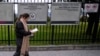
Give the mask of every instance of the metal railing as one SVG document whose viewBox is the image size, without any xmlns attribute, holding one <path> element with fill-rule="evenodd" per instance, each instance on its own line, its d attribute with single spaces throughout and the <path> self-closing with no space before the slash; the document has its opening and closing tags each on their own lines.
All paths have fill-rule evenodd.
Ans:
<svg viewBox="0 0 100 56">
<path fill-rule="evenodd" d="M 100 33 L 99 35 L 100 31 L 100 24 L 99 22 L 99 26 L 97 30 L 97 34 L 94 35 L 92 31 L 91 34 L 87 34 L 86 32 L 87 30 L 88 22 L 86 18 L 82 18 L 84 19 L 80 19 L 80 21 L 79 25 L 50 25 L 48 20 L 48 23 L 45 25 L 29 25 L 29 28 L 32 29 L 36 27 L 39 29 L 39 33 L 38 31 L 35 35 L 34 33 L 34 36 L 30 37 L 30 44 L 33 45 L 59 45 L 74 44 L 90 44 L 94 43 L 98 44 L 100 43 L 99 39 L 100 41 Z M 15 34 L 15 30 L 13 29 L 15 29 L 14 25 L 0 25 L 0 45 L 15 45 L 15 41 L 16 37 Z M 46 3 L 51 4 L 52 0 L 8 0 L 8 2 L 18 3 L 22 2 L 25 3 L 32 2 L 30 3 L 35 3 L 39 2 L 42 3 Z"/>
</svg>

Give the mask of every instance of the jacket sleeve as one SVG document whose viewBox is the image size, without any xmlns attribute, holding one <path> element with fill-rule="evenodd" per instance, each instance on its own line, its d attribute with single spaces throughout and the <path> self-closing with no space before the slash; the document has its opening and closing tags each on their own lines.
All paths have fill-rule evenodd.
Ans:
<svg viewBox="0 0 100 56">
<path fill-rule="evenodd" d="M 27 31 L 29 32 L 25 31 L 23 24 L 21 22 L 17 22 L 19 23 L 16 23 L 16 25 L 18 33 L 22 34 L 24 36 L 31 35 L 31 32 Z"/>
</svg>

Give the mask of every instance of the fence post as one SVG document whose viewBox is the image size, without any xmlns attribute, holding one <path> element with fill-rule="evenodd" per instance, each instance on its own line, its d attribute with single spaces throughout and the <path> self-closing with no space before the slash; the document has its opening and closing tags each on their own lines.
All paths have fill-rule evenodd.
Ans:
<svg viewBox="0 0 100 56">
<path fill-rule="evenodd" d="M 52 34 L 51 39 L 52 37 L 51 42 L 52 46 L 54 43 L 53 44 L 54 40 L 54 25 L 52 25 Z"/>
<path fill-rule="evenodd" d="M 10 46 L 10 25 L 8 25 L 8 46 Z"/>
</svg>

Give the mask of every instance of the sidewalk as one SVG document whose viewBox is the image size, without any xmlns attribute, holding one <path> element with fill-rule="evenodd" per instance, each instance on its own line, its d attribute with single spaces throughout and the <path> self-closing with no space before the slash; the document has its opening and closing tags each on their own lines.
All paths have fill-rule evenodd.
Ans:
<svg viewBox="0 0 100 56">
<path fill-rule="evenodd" d="M 100 50 L 66 50 L 62 51 L 30 51 L 30 54 L 29 52 L 30 56 L 100 56 Z M 0 51 L 0 56 L 13 56 L 14 52 L 15 51 Z"/>
<path fill-rule="evenodd" d="M 40 46 L 31 46 L 29 47 L 30 51 L 48 51 L 49 49 L 49 51 L 62 50 L 100 50 L 100 43 L 99 45 L 97 44 L 92 44 L 88 45 L 54 45 Z M 15 51 L 16 47 L 17 46 L 0 46 L 0 51 Z"/>
</svg>

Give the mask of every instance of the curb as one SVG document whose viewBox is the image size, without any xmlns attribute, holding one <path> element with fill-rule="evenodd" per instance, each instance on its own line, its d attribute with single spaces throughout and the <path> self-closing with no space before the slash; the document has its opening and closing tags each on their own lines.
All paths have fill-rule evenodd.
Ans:
<svg viewBox="0 0 100 56">
<path fill-rule="evenodd" d="M 50 51 L 63 50 L 100 50 L 100 45 L 51 45 L 47 46 L 30 46 L 29 49 L 31 51 Z M 0 46 L 0 51 L 15 51 L 16 50 L 16 46 Z"/>
</svg>

